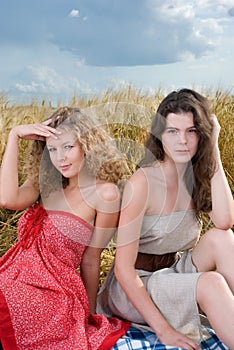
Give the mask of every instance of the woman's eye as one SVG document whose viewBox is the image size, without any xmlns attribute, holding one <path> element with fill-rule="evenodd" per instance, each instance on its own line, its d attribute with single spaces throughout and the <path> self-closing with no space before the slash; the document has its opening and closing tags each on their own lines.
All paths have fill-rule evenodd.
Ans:
<svg viewBox="0 0 234 350">
<path fill-rule="evenodd" d="M 177 130 L 173 129 L 168 129 L 168 133 L 173 134 L 177 134 Z"/>
<path fill-rule="evenodd" d="M 189 133 L 197 133 L 197 130 L 195 129 L 191 129 L 190 128 Z"/>
<path fill-rule="evenodd" d="M 50 153 L 55 151 L 57 149 L 53 147 L 49 147 L 48 149 L 48 153 L 49 151 Z"/>
<path fill-rule="evenodd" d="M 71 145 L 67 145 L 63 148 L 68 149 L 70 149 L 74 147 Z"/>
</svg>

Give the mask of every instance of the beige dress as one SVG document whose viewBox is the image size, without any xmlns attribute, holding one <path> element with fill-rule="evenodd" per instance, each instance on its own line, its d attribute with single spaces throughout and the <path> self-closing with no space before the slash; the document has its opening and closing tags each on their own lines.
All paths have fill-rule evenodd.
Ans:
<svg viewBox="0 0 234 350">
<path fill-rule="evenodd" d="M 196 299 L 196 287 L 197 281 L 200 275 L 193 264 L 191 258 L 191 250 L 196 244 L 200 236 L 201 228 L 201 224 L 196 218 L 193 210 L 170 213 L 169 214 L 146 216 L 144 217 L 139 245 L 139 252 L 151 254 L 162 254 L 172 252 L 180 252 L 180 259 L 170 267 L 153 272 L 138 270 L 137 271 L 147 290 L 157 307 L 172 326 L 179 331 L 197 341 L 204 339 L 208 336 L 206 331 L 201 335 L 202 330 Z M 112 265 L 112 267 L 99 293 L 97 311 L 99 313 L 103 313 L 107 316 L 115 315 L 131 321 L 135 327 L 145 330 L 152 330 L 146 323 L 127 298 L 126 295 L 115 278 Z"/>
</svg>

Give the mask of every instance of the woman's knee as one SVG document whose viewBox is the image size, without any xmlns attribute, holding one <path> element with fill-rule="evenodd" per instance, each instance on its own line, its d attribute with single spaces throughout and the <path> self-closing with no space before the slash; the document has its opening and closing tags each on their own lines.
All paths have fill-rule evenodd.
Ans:
<svg viewBox="0 0 234 350">
<path fill-rule="evenodd" d="M 206 239 L 209 244 L 209 247 L 215 249 L 216 247 L 221 248 L 219 247 L 225 243 L 225 242 L 229 242 L 233 241 L 234 243 L 234 235 L 232 229 L 224 230 L 214 227 L 207 231 L 204 235 L 204 239 Z"/>
<path fill-rule="evenodd" d="M 198 280 L 197 285 L 197 303 L 204 312 L 208 304 L 215 302 L 221 299 L 218 298 L 222 297 L 223 293 L 229 292 L 229 288 L 227 283 L 224 277 L 219 273 L 214 271 L 209 271 L 211 272 L 205 272 L 201 274 Z"/>
</svg>

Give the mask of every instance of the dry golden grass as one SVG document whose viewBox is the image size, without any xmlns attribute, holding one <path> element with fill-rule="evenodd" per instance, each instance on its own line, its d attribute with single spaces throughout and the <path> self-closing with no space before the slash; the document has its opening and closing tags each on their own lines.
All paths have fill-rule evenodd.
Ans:
<svg viewBox="0 0 234 350">
<path fill-rule="evenodd" d="M 134 171 L 136 165 L 140 159 L 143 151 L 145 139 L 151 123 L 151 120 L 158 105 L 165 95 L 161 88 L 153 93 L 147 94 L 130 86 L 126 88 L 116 91 L 109 89 L 101 96 L 94 96 L 91 98 L 81 98 L 73 96 L 68 106 L 78 106 L 86 111 L 86 113 L 94 115 L 100 122 L 106 126 L 110 133 L 117 141 L 119 147 L 127 156 L 132 171 Z M 207 96 L 212 101 L 213 111 L 217 116 L 221 125 L 220 144 L 221 156 L 226 174 L 233 193 L 234 193 L 234 158 L 233 154 L 234 144 L 234 97 L 230 92 L 210 89 L 204 89 L 201 93 Z M 0 96 L 0 162 L 4 153 L 9 130 L 16 124 L 31 123 L 41 121 L 51 114 L 52 108 L 51 103 L 33 101 L 28 105 L 10 105 L 5 96 Z M 17 223 L 21 213 L 0 208 L 0 256 L 2 256 L 12 245 L 16 240 Z M 111 242 L 108 248 L 103 251 L 101 265 L 101 274 L 100 278 L 101 284 L 104 279 L 114 258 L 115 246 L 114 242 Z M 20 142 L 19 163 L 19 178 L 20 184 L 24 179 L 22 173 L 22 167 L 24 163 L 29 143 L 22 141 Z M 210 227 L 210 223 L 207 217 L 204 215 L 204 230 Z M 56 107 L 60 106 L 59 100 Z"/>
</svg>

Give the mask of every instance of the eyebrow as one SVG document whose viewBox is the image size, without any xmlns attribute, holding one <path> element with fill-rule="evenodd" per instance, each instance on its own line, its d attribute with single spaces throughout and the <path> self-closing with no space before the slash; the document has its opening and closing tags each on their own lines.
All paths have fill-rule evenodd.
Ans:
<svg viewBox="0 0 234 350">
<path fill-rule="evenodd" d="M 68 144 L 73 144 L 77 142 L 79 140 L 75 139 L 71 140 L 70 138 L 70 140 L 66 140 L 60 144 L 58 144 L 62 146 L 67 144 L 70 143 Z M 50 147 L 56 147 L 56 142 L 55 144 L 51 143 L 52 144 L 49 143 L 45 146 Z"/>
<path fill-rule="evenodd" d="M 172 126 L 168 126 L 164 129 L 170 129 L 181 130 L 179 128 Z M 195 128 L 196 130 L 196 126 L 191 126 L 187 128 L 186 129 L 186 130 Z"/>
</svg>

